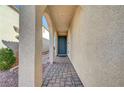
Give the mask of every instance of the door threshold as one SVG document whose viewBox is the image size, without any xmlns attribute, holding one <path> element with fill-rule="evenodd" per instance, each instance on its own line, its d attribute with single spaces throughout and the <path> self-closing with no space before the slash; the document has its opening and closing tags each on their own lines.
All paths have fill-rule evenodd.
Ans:
<svg viewBox="0 0 124 93">
<path fill-rule="evenodd" d="M 66 54 L 59 54 L 56 56 L 62 57 L 66 57 L 68 55 Z"/>
</svg>

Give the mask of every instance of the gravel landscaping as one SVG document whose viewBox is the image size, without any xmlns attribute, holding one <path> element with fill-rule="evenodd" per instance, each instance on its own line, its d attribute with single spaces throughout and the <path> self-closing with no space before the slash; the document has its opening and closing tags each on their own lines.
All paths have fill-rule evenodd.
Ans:
<svg viewBox="0 0 124 93">
<path fill-rule="evenodd" d="M 14 70 L 9 71 L 11 70 L 5 71 L 0 71 L 0 87 L 18 87 L 18 69 L 14 69 Z"/>
<path fill-rule="evenodd" d="M 18 87 L 18 68 L 17 68 L 13 70 L 1 71 L 0 72 L 0 87 Z M 49 63 L 48 62 L 48 54 L 44 55 L 43 55 L 42 61 L 43 60 L 42 66 L 43 64 L 43 73 L 44 71 L 47 67 Z"/>
</svg>

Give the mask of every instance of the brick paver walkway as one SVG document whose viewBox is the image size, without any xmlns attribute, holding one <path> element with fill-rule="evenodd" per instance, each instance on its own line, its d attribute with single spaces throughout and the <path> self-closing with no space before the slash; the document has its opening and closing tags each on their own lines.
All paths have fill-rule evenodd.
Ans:
<svg viewBox="0 0 124 93">
<path fill-rule="evenodd" d="M 83 87 L 83 85 L 80 80 L 73 66 L 69 60 L 68 57 L 56 57 L 56 58 L 53 64 L 50 64 L 46 67 L 44 72 L 43 73 L 43 85 L 41 86 L 46 87 Z"/>
<path fill-rule="evenodd" d="M 48 54 L 44 55 L 43 56 L 43 65 L 42 63 L 43 67 L 42 65 L 43 69 L 43 85 L 41 86 L 46 87 L 82 87 L 83 85 L 80 80 L 75 70 L 74 69 L 72 64 L 70 63 L 68 58 L 66 57 L 56 57 L 56 59 L 55 59 L 53 64 L 49 64 L 48 59 Z M 9 71 L 3 71 L 5 72 L 0 71 L 0 87 L 17 87 L 18 85 L 18 69 L 19 68 L 12 70 L 14 71 L 7 70 Z"/>
</svg>

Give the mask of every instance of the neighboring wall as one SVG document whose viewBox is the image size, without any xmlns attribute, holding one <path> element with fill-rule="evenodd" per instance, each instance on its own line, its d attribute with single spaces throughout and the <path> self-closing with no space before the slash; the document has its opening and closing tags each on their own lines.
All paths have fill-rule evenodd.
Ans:
<svg viewBox="0 0 124 93">
<path fill-rule="evenodd" d="M 69 45 L 71 40 L 71 49 L 67 49 L 72 52 L 68 54 L 71 59 L 71 61 L 75 68 L 84 86 L 124 86 L 124 6 L 81 6 L 82 8 L 79 7 L 76 12 L 75 16 L 74 16 L 72 24 L 68 34 L 68 41 Z"/>
<path fill-rule="evenodd" d="M 42 52 L 48 52 L 49 50 L 49 33 L 47 29 L 43 26 L 42 27 L 42 33 L 43 31 L 42 35 L 43 39 L 42 40 L 43 44 L 42 48 Z"/>
<path fill-rule="evenodd" d="M 15 42 L 19 41 L 15 38 L 16 35 L 17 37 L 18 33 L 16 33 L 13 27 L 14 26 L 19 27 L 19 15 L 16 11 L 11 8 L 7 6 L 0 6 L 0 48 L 5 47 L 6 47 L 2 42 L 2 40 L 11 41 L 15 41 L 13 42 L 17 41 Z"/>
<path fill-rule="evenodd" d="M 19 13 L 17 12 L 12 8 L 8 6 L 0 6 L 0 48 L 5 47 L 6 47 L 2 42 L 2 40 L 9 41 L 18 42 L 18 39 L 17 41 L 16 36 L 18 36 L 18 33 L 16 33 L 13 27 L 14 26 L 18 28 L 19 28 Z M 43 35 L 43 45 L 42 49 L 44 53 L 45 52 L 49 50 L 49 33 L 46 28 L 42 29 L 44 30 Z M 14 43 L 8 45 L 13 47 L 12 49 L 16 48 L 17 47 L 12 44 Z"/>
<path fill-rule="evenodd" d="M 43 40 L 43 43 L 42 52 L 48 52 L 49 50 L 49 40 L 45 38 L 41 39 Z"/>
</svg>

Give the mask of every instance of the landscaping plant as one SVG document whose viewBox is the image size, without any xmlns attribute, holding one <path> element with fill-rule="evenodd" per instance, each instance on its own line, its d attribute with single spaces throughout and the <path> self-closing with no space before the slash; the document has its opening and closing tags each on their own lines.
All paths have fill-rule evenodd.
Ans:
<svg viewBox="0 0 124 93">
<path fill-rule="evenodd" d="M 12 50 L 8 48 L 1 48 L 0 51 L 0 70 L 2 71 L 10 69 L 15 62 L 16 62 L 16 58 Z"/>
</svg>

